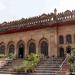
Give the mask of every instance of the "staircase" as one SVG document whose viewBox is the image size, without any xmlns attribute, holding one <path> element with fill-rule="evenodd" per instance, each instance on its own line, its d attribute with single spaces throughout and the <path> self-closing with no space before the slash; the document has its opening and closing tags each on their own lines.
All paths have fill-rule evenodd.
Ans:
<svg viewBox="0 0 75 75">
<path fill-rule="evenodd" d="M 17 74 L 20 75 L 59 75 L 60 66 L 63 60 L 64 59 L 58 58 L 45 58 L 41 60 L 40 64 L 38 64 L 38 65 L 34 71 L 34 73 L 29 73 Z M 21 63 L 25 60 L 21 59 L 17 59 L 15 60 L 8 60 L 6 64 L 4 66 L 0 67 L 0 74 L 15 74 L 17 73 L 13 72 L 13 68 L 16 66 L 19 66 L 21 64 L 23 64 Z"/>
<path fill-rule="evenodd" d="M 0 74 L 11 74 L 16 72 L 13 72 L 13 68 L 16 66 L 19 66 L 21 63 L 22 65 L 23 59 L 17 59 L 15 60 L 6 60 L 7 62 L 5 65 L 0 68 Z"/>
<path fill-rule="evenodd" d="M 60 66 L 63 61 L 63 59 L 59 58 L 47 58 L 43 59 L 34 71 L 35 72 L 31 75 L 59 75 Z"/>
</svg>

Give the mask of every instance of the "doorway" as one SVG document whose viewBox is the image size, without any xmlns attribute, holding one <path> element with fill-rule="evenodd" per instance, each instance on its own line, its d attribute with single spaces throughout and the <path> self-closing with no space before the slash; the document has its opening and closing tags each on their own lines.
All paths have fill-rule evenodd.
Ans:
<svg viewBox="0 0 75 75">
<path fill-rule="evenodd" d="M 59 57 L 64 57 L 64 48 L 61 47 L 59 50 Z"/>
<path fill-rule="evenodd" d="M 48 43 L 45 41 L 44 40 L 41 44 L 41 54 L 45 55 L 43 56 L 48 56 Z"/>
<path fill-rule="evenodd" d="M 24 45 L 22 44 L 20 44 L 19 47 L 18 57 L 20 58 L 24 58 Z"/>
</svg>

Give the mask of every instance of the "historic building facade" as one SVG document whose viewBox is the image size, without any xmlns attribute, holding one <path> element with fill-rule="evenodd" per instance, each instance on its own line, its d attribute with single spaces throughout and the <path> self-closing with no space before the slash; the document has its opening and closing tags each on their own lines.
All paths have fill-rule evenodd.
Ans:
<svg viewBox="0 0 75 75">
<path fill-rule="evenodd" d="M 65 57 L 67 53 L 70 53 L 71 51 L 72 46 L 74 46 L 75 42 L 75 11 L 70 11 L 68 10 L 62 13 L 58 13 L 57 15 L 57 11 L 55 8 L 54 13 L 48 14 L 44 14 L 40 16 L 32 17 L 33 18 L 24 19 L 24 18 L 20 20 L 7 23 L 8 22 L 5 22 L 1 24 L 0 25 L 0 54 L 3 54 L 7 56 L 10 53 L 14 53 L 15 56 L 21 58 L 23 58 L 27 56 L 28 54 L 33 53 L 39 53 L 44 55 L 45 56 L 53 57 L 52 56 L 58 57 L 56 56 L 61 57 Z"/>
</svg>

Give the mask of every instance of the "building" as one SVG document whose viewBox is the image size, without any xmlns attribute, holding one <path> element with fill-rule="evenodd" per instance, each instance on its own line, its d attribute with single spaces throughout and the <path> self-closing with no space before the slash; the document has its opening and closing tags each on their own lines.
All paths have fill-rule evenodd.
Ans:
<svg viewBox="0 0 75 75">
<path fill-rule="evenodd" d="M 47 56 L 52 57 L 52 56 L 59 57 L 65 57 L 67 53 L 70 53 L 71 51 L 72 46 L 75 44 L 75 10 L 71 11 L 67 10 L 67 11 L 60 13 L 57 14 L 57 10 L 55 9 L 53 13 L 49 14 L 43 14 L 40 16 L 38 16 L 26 19 L 23 18 L 20 20 L 15 21 L 11 22 L 5 22 L 1 24 L 0 25 L 0 54 L 3 54 L 7 56 L 9 53 L 13 53 L 19 58 L 23 58 L 27 56 L 28 54 L 33 53 L 39 53 L 45 55 L 43 56 Z"/>
</svg>

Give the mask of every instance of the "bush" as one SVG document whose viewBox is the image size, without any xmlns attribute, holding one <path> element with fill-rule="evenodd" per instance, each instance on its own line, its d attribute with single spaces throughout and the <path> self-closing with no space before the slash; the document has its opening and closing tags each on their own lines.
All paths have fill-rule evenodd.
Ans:
<svg viewBox="0 0 75 75">
<path fill-rule="evenodd" d="M 27 58 L 27 59 L 23 61 L 23 64 L 14 68 L 14 71 L 19 72 L 32 72 L 35 68 L 39 62 L 40 60 L 40 56 L 37 54 L 35 54 L 31 53 Z"/>
<path fill-rule="evenodd" d="M 35 68 L 39 62 L 40 60 L 40 56 L 37 54 L 30 53 L 32 54 L 28 56 L 28 59 L 23 62 L 24 66 L 25 66 L 26 72 L 32 72 Z"/>
<path fill-rule="evenodd" d="M 9 53 L 8 56 L 9 59 L 15 59 L 15 55 L 13 53 Z"/>
<path fill-rule="evenodd" d="M 74 47 L 71 51 L 71 55 L 69 55 L 69 59 L 68 60 L 70 67 L 71 72 L 75 72 L 75 49 Z"/>
<path fill-rule="evenodd" d="M 6 56 L 4 54 L 0 54 L 0 58 L 5 58 Z"/>
</svg>

